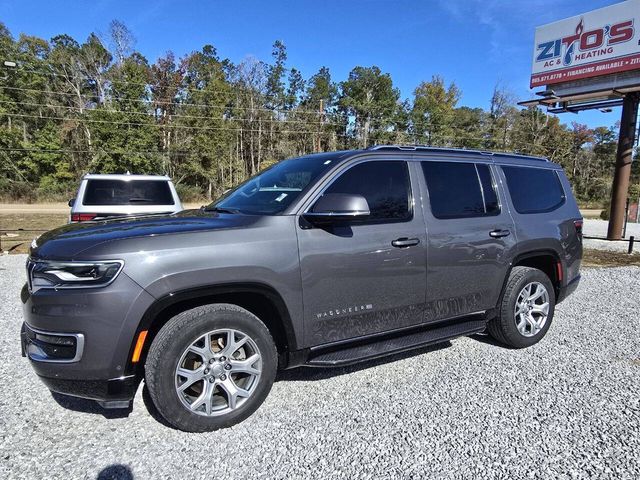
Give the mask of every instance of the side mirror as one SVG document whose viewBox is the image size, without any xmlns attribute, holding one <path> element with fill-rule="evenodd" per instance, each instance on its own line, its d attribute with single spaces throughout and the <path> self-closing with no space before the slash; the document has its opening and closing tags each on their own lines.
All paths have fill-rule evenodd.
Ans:
<svg viewBox="0 0 640 480">
<path fill-rule="evenodd" d="M 74 205 L 76 200 L 77 199 L 73 198 L 68 201 L 68 206 L 72 208 L 73 208 Z"/>
<path fill-rule="evenodd" d="M 310 223 L 331 223 L 349 221 L 361 221 L 369 217 L 370 213 L 368 202 L 363 196 L 355 194 L 334 194 L 325 194 L 316 202 L 311 211 L 303 215 Z"/>
</svg>

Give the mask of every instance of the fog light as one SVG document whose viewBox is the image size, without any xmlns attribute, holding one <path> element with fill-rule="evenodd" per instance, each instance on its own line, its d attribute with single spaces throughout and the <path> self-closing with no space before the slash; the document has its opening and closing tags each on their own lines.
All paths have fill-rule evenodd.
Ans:
<svg viewBox="0 0 640 480">
<path fill-rule="evenodd" d="M 84 335 L 79 333 L 63 333 L 40 331 L 33 330 L 31 327 L 25 324 L 24 338 L 25 342 L 24 348 L 27 355 L 32 361 L 43 362 L 49 362 L 68 363 L 80 361 L 84 348 Z"/>
<path fill-rule="evenodd" d="M 67 336 L 59 336 L 47 335 L 39 333 L 36 333 L 34 337 L 38 340 L 49 344 L 65 346 L 75 346 L 75 338 Z"/>
</svg>

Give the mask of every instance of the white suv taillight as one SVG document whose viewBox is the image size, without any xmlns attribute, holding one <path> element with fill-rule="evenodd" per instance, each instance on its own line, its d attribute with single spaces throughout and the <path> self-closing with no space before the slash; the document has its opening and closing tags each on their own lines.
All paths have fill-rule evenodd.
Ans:
<svg viewBox="0 0 640 480">
<path fill-rule="evenodd" d="M 93 213 L 75 213 L 71 215 L 71 221 L 73 222 L 77 222 L 90 221 L 97 217 L 97 214 Z"/>
</svg>

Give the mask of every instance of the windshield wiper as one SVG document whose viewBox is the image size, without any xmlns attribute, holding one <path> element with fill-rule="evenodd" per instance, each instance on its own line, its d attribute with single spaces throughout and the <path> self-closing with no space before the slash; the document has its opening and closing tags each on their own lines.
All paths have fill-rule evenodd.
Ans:
<svg viewBox="0 0 640 480">
<path fill-rule="evenodd" d="M 127 201 L 135 203 L 154 203 L 154 200 L 150 199 L 142 198 L 131 198 Z"/>
<path fill-rule="evenodd" d="M 243 213 L 239 210 L 230 208 L 220 207 L 216 207 L 206 207 L 202 210 L 207 211 L 212 211 L 220 213 L 239 214 Z"/>
</svg>

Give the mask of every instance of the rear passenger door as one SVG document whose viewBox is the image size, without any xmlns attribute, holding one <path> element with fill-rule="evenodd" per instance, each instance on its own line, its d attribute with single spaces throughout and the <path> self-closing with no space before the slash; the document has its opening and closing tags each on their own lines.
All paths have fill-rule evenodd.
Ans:
<svg viewBox="0 0 640 480">
<path fill-rule="evenodd" d="M 506 206 L 503 189 L 499 187 L 494 166 L 484 163 L 464 161 L 434 161 L 421 161 L 427 191 L 424 208 L 428 239 L 427 266 L 427 298 L 425 317 L 426 322 L 484 311 L 495 307 L 514 251 L 516 241 L 513 221 Z"/>
</svg>

